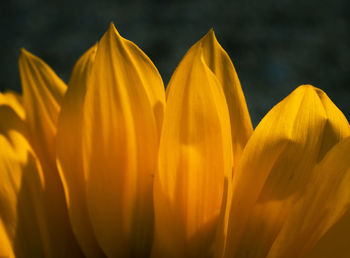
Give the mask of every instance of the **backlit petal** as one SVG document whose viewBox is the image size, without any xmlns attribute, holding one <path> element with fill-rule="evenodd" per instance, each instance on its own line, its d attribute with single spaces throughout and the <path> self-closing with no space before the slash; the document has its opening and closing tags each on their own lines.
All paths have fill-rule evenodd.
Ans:
<svg viewBox="0 0 350 258">
<path fill-rule="evenodd" d="M 67 88 L 65 84 L 54 72 L 51 68 L 40 59 L 22 48 L 22 50 L 19 61 L 19 65 L 23 92 L 23 103 L 27 116 L 27 121 L 32 138 L 31 140 L 37 153 L 42 157 L 49 162 L 54 162 L 53 158 L 56 152 L 55 146 L 56 126 L 60 108 L 60 104 Z"/>
<path fill-rule="evenodd" d="M 98 244 L 94 235 L 88 212 L 86 200 L 86 178 L 83 168 L 82 145 L 82 131 L 83 109 L 84 99 L 86 91 L 86 87 L 95 57 L 97 45 L 95 45 L 86 52 L 77 62 L 72 73 L 67 92 L 62 102 L 62 106 L 57 129 L 57 163 L 62 180 L 66 195 L 68 208 L 73 230 L 82 249 L 87 257 L 102 257 L 103 253 Z"/>
<path fill-rule="evenodd" d="M 199 42 L 192 47 L 181 62 L 172 77 L 167 89 L 167 103 L 160 146 L 158 168 L 154 185 L 155 215 L 155 241 L 152 253 L 154 257 L 206 257 L 212 254 L 215 235 L 219 220 L 224 193 L 225 179 L 231 178 L 233 161 L 229 113 L 221 85 L 207 65 L 203 57 L 203 45 Z"/>
<path fill-rule="evenodd" d="M 41 170 L 31 149 L 25 137 L 26 133 L 26 128 L 23 121 L 24 115 L 24 111 L 20 101 L 20 97 L 14 93 L 8 93 L 4 94 L 0 93 L 0 190 L 0 257 L 43 257 L 47 254 L 48 243 L 45 238 L 45 219 L 42 212 L 43 198 L 43 187 L 41 177 Z"/>
<path fill-rule="evenodd" d="M 25 118 L 25 111 L 23 107 L 23 101 L 22 96 L 15 92 L 11 91 L 7 91 L 6 93 L 0 93 L 0 106 L 1 104 L 2 108 L 7 107 L 11 109 L 16 115 L 19 119 L 23 121 Z M 6 120 L 3 118 L 1 118 L 0 122 L 2 125 L 3 127 L 6 123 Z"/>
<path fill-rule="evenodd" d="M 327 231 L 312 249 L 312 250 L 304 256 L 307 258 L 329 258 L 333 257 L 342 258 L 346 258 L 350 257 L 350 248 L 349 244 L 350 234 L 350 209 L 348 209 L 346 213 Z"/>
<path fill-rule="evenodd" d="M 112 24 L 99 43 L 93 67 L 87 88 L 84 107 L 83 146 L 83 163 L 87 178 L 87 201 L 90 218 L 98 243 L 106 254 L 110 257 L 145 257 L 149 255 L 153 232 L 153 199 L 152 188 L 159 142 L 159 132 L 161 125 L 165 98 L 163 85 L 159 74 L 152 62 L 136 45 L 120 36 Z"/>
<path fill-rule="evenodd" d="M 203 56 L 206 64 L 211 70 L 219 81 L 224 92 L 230 116 L 232 142 L 233 156 L 234 160 L 233 165 L 233 173 L 236 169 L 243 150 L 253 131 L 251 121 L 242 89 L 236 72 L 231 60 L 226 52 L 219 43 L 216 38 L 213 30 L 212 29 L 199 41 L 203 48 Z M 227 181 L 227 196 L 224 201 L 228 203 L 223 203 L 223 210 L 225 210 L 225 214 L 222 214 L 221 225 L 220 224 L 217 238 L 216 255 L 219 255 L 223 251 L 225 243 L 224 239 L 227 231 L 227 219 L 232 192 L 231 181 Z"/>
<path fill-rule="evenodd" d="M 211 70 L 213 72 L 223 88 L 230 115 L 232 142 L 234 161 L 234 166 L 236 167 L 244 147 L 246 144 L 253 131 L 251 122 L 242 88 L 235 69 L 228 55 L 216 39 L 215 35 L 213 30 L 210 30 L 206 36 L 201 41 L 203 48 L 203 56 L 206 64 Z"/>
<path fill-rule="evenodd" d="M 311 86 L 301 86 L 271 110 L 260 123 L 249 140 L 244 151 L 233 180 L 233 190 L 232 205 L 230 210 L 229 227 L 225 257 L 239 256 L 250 257 L 265 257 L 276 240 L 289 217 L 298 208 L 296 204 L 303 198 L 309 198 L 304 195 L 308 186 L 315 180 L 316 174 L 314 168 L 317 162 L 320 162 L 333 145 L 350 134 L 349 124 L 344 116 L 329 99 L 324 92 Z M 301 211 L 297 216 L 303 216 Z M 271 257 L 278 257 L 272 254 Z"/>
<path fill-rule="evenodd" d="M 7 232 L 5 226 L 4 227 L 1 217 L 0 220 L 0 244 L 1 242 L 0 249 L 0 256 L 3 257 L 14 257 L 14 255 L 11 243 Z"/>
<path fill-rule="evenodd" d="M 19 64 L 23 93 L 23 105 L 26 112 L 26 117 L 25 122 L 28 129 L 28 139 L 34 150 L 39 160 L 43 170 L 44 184 L 44 203 L 45 215 L 48 221 L 49 235 L 47 238 L 50 244 L 49 251 L 51 257 L 72 256 L 76 256 L 81 254 L 72 231 L 70 225 L 62 184 L 56 166 L 56 146 L 55 142 L 57 121 L 60 110 L 60 104 L 66 89 L 66 86 L 60 78 L 55 74 L 51 68 L 40 59 L 23 49 L 19 59 Z"/>
<path fill-rule="evenodd" d="M 314 176 L 307 186 L 305 191 L 289 215 L 271 249 L 268 257 L 300 257 L 313 247 L 325 232 L 339 220 L 350 207 L 350 161 L 349 157 L 350 151 L 350 136 L 337 144 L 329 151 L 320 163 L 315 166 L 314 171 Z M 341 257 L 339 251 L 329 257 Z M 342 238 L 347 236 L 343 236 L 339 235 L 335 240 L 341 242 Z M 334 244 L 334 240 L 329 242 L 329 245 Z"/>
</svg>

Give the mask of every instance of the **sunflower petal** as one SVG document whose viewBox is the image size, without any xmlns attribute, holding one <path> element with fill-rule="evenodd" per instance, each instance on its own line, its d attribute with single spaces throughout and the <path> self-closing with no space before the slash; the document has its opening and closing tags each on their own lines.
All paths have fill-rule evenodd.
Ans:
<svg viewBox="0 0 350 258">
<path fill-rule="evenodd" d="M 81 251 L 77 244 L 71 229 L 62 184 L 56 166 L 56 146 L 55 142 L 57 121 L 60 110 L 60 105 L 67 86 L 63 82 L 54 72 L 51 68 L 40 59 L 23 49 L 19 59 L 19 64 L 23 93 L 23 105 L 26 112 L 25 124 L 28 129 L 28 140 L 33 148 L 43 170 L 44 183 L 45 187 L 44 202 L 45 215 L 48 222 L 48 230 L 49 234 L 47 238 L 50 243 L 50 256 L 55 257 L 63 255 L 67 257 L 80 255 Z"/>
<path fill-rule="evenodd" d="M 328 258 L 333 257 L 342 258 L 346 258 L 350 257 L 350 248 L 349 244 L 350 234 L 350 209 L 348 209 L 346 213 L 333 225 L 331 227 L 322 237 L 317 243 L 305 257 L 310 258 Z"/>
<path fill-rule="evenodd" d="M 40 59 L 22 48 L 22 51 L 19 60 L 20 75 L 22 83 L 23 97 L 23 104 L 26 111 L 29 130 L 31 134 L 34 147 L 39 156 L 44 158 L 49 162 L 53 162 L 56 153 L 55 146 L 56 126 L 60 108 L 60 104 L 67 88 L 65 84 L 54 72 L 51 68 Z"/>
<path fill-rule="evenodd" d="M 315 178 L 314 166 L 322 159 L 332 146 L 350 134 L 349 124 L 344 116 L 329 99 L 324 92 L 311 86 L 301 86 L 271 110 L 259 124 L 246 146 L 233 181 L 233 197 L 230 210 L 229 227 L 225 257 L 240 256 L 249 257 L 266 256 L 288 218 L 297 207 L 295 203 L 302 198 L 307 187 Z"/>
<path fill-rule="evenodd" d="M 20 97 L 16 94 L 12 93 L 0 94 L 0 179 L 0 257 L 21 257 L 25 256 L 36 257 L 43 257 L 48 247 L 45 237 L 45 222 L 42 211 L 42 205 L 43 187 L 41 179 L 41 170 L 26 138 L 26 128 L 23 121 L 24 115 L 24 111 L 20 101 Z"/>
<path fill-rule="evenodd" d="M 350 151 L 350 136 L 337 144 L 328 152 L 320 163 L 315 166 L 313 179 L 306 188 L 301 198 L 298 202 L 285 222 L 269 253 L 269 257 L 286 257 L 287 255 L 293 257 L 300 257 L 310 250 L 326 231 L 342 217 L 350 205 L 350 161 L 349 157 Z M 340 241 L 343 237 L 339 236 L 336 241 Z M 333 253 L 332 257 L 340 257 Z"/>
<path fill-rule="evenodd" d="M 11 109 L 20 120 L 23 121 L 25 118 L 25 111 L 23 107 L 23 102 L 22 95 L 21 97 L 18 93 L 11 91 L 9 91 L 5 93 L 0 93 L 0 104 L 2 107 L 3 108 L 7 107 Z M 2 119 L 0 122 L 3 127 L 6 123 L 6 120 Z"/>
<path fill-rule="evenodd" d="M 57 163 L 65 191 L 70 218 L 74 232 L 81 247 L 86 257 L 100 257 L 104 255 L 98 244 L 94 235 L 88 212 L 86 200 L 86 176 L 83 169 L 82 142 L 82 131 L 83 109 L 84 99 L 86 91 L 86 87 L 95 57 L 97 45 L 91 48 L 79 59 L 74 67 L 67 92 L 62 102 L 62 106 L 57 129 Z"/>
<path fill-rule="evenodd" d="M 97 240 L 106 255 L 112 257 L 125 257 L 129 256 L 141 257 L 149 255 L 153 232 L 153 199 L 152 194 L 153 176 L 155 168 L 159 142 L 159 131 L 161 127 L 165 97 L 163 84 L 159 74 L 155 67 L 149 59 L 136 45 L 120 36 L 112 23 L 110 28 L 100 40 L 91 74 L 87 88 L 84 106 L 83 149 L 83 163 L 87 179 L 87 202 L 90 217 Z"/>
<path fill-rule="evenodd" d="M 228 107 L 230 116 L 232 141 L 234 163 L 234 167 L 236 167 L 242 152 L 253 131 L 250 117 L 244 95 L 235 69 L 228 55 L 218 42 L 212 29 L 202 38 L 201 43 L 203 47 L 203 56 L 206 64 L 214 74 L 220 83 L 223 89 Z"/>
<path fill-rule="evenodd" d="M 224 92 L 230 116 L 232 142 L 233 156 L 234 160 L 233 165 L 233 174 L 237 166 L 244 148 L 253 131 L 250 117 L 248 111 L 247 105 L 244 96 L 236 71 L 228 55 L 218 42 L 212 29 L 199 41 L 203 48 L 203 55 L 205 63 L 217 78 Z M 223 214 L 221 214 L 219 230 L 216 239 L 217 243 L 216 248 L 216 255 L 220 255 L 224 249 L 224 247 L 225 243 L 224 239 L 227 232 L 227 218 L 232 195 L 232 187 L 231 180 L 228 180 L 226 188 L 227 195 L 225 198 L 225 203 L 222 204 Z"/>
<path fill-rule="evenodd" d="M 3 224 L 2 219 L 0 219 L 0 244 L 1 242 L 0 249 L 0 256 L 3 257 L 15 257 L 12 247 L 11 242 L 6 231 L 6 229 L 4 225 Z"/>
<path fill-rule="evenodd" d="M 167 103 L 160 145 L 158 171 L 155 178 L 154 188 L 155 216 L 155 241 L 153 249 L 153 257 L 206 257 L 211 254 L 215 236 L 215 231 L 218 224 L 224 195 L 225 179 L 231 178 L 233 158 L 230 131 L 229 114 L 221 85 L 204 61 L 202 44 L 197 42 L 188 52 L 177 68 L 167 88 Z"/>
</svg>

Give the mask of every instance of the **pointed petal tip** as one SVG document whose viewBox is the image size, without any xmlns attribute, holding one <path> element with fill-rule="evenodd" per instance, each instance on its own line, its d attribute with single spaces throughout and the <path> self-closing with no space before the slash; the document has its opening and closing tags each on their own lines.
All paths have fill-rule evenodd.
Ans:
<svg viewBox="0 0 350 258">
<path fill-rule="evenodd" d="M 30 52 L 24 48 L 22 47 L 20 51 L 19 59 L 20 63 L 22 59 L 22 61 L 28 60 L 26 61 L 32 61 L 37 60 L 42 61 L 39 57 Z"/>
<path fill-rule="evenodd" d="M 202 39 L 204 40 L 206 39 L 211 40 L 215 40 L 216 42 L 216 38 L 215 33 L 213 28 L 212 26 L 203 38 Z"/>
<path fill-rule="evenodd" d="M 112 20 L 109 25 L 109 28 L 107 29 L 112 30 L 115 28 L 114 22 Z"/>
<path fill-rule="evenodd" d="M 116 36 L 120 37 L 120 35 L 118 31 L 115 26 L 114 22 L 112 22 L 114 21 L 110 22 L 109 27 L 107 31 L 109 33 L 115 34 Z"/>
<path fill-rule="evenodd" d="M 23 57 L 28 57 L 32 55 L 29 51 L 22 47 L 20 50 L 20 58 Z"/>
<path fill-rule="evenodd" d="M 210 48 L 222 49 L 222 48 L 216 37 L 215 33 L 213 28 L 209 28 L 211 29 L 203 36 L 199 42 L 200 42 L 201 47 L 202 47 L 205 49 L 212 49 Z"/>
</svg>

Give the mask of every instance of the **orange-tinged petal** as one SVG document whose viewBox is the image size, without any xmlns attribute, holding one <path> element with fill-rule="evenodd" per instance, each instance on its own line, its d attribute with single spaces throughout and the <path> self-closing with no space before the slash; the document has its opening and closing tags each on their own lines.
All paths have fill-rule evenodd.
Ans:
<svg viewBox="0 0 350 258">
<path fill-rule="evenodd" d="M 82 131 L 83 109 L 84 99 L 86 91 L 86 87 L 95 57 L 97 45 L 91 48 L 79 59 L 74 67 L 67 92 L 62 102 L 62 106 L 57 129 L 57 163 L 65 191 L 70 218 L 74 232 L 81 247 L 86 257 L 104 257 L 103 253 L 98 244 L 94 235 L 88 212 L 86 200 L 86 176 L 83 169 L 82 142 Z"/>
<path fill-rule="evenodd" d="M 77 244 L 70 225 L 62 184 L 56 166 L 56 146 L 55 142 L 57 121 L 60 110 L 60 104 L 66 89 L 66 86 L 60 78 L 55 74 L 51 68 L 40 59 L 23 49 L 19 59 L 19 64 L 23 93 L 23 105 L 26 112 L 25 124 L 28 129 L 28 140 L 32 146 L 39 160 L 43 170 L 44 192 L 44 204 L 45 216 L 48 222 L 48 230 L 49 234 L 47 237 L 49 243 L 49 256 L 55 257 L 64 255 L 65 257 L 81 255 L 81 251 Z"/>
<path fill-rule="evenodd" d="M 84 168 L 87 178 L 87 201 L 89 213 L 97 241 L 108 257 L 148 257 L 150 250 L 153 233 L 153 199 L 152 188 L 159 143 L 159 131 L 161 127 L 165 97 L 163 84 L 159 74 L 152 62 L 136 45 L 120 36 L 112 23 L 99 43 L 87 88 L 84 106 L 83 142 L 83 160 Z"/>
<path fill-rule="evenodd" d="M 203 47 L 203 55 L 205 62 L 207 65 L 215 75 L 223 88 L 230 115 L 231 129 L 234 163 L 234 167 L 236 167 L 239 161 L 239 159 L 244 148 L 253 131 L 250 117 L 244 95 L 235 69 L 228 55 L 218 42 L 212 29 L 211 29 L 205 37 L 200 41 Z"/>
<path fill-rule="evenodd" d="M 233 164 L 233 174 L 237 166 L 243 150 L 253 131 L 252 125 L 244 95 L 235 69 L 228 55 L 218 42 L 212 29 L 199 42 L 203 48 L 203 56 L 206 64 L 211 70 L 219 81 L 224 92 L 230 116 L 232 143 L 234 163 Z M 223 205 L 223 210 L 225 213 L 221 215 L 224 218 L 220 219 L 222 224 L 219 226 L 218 235 L 216 241 L 218 242 L 216 248 L 217 255 L 223 251 L 224 246 L 219 247 L 218 245 L 226 245 L 224 240 L 227 229 L 227 221 L 229 206 L 231 202 L 232 189 L 231 180 L 227 182 L 227 196 Z"/>
<path fill-rule="evenodd" d="M 317 162 L 321 161 L 331 147 L 350 134 L 349 124 L 344 116 L 329 99 L 324 92 L 311 86 L 301 86 L 271 110 L 257 127 L 245 148 L 236 173 L 233 180 L 233 191 L 228 230 L 227 242 L 225 257 L 239 256 L 250 257 L 263 257 L 267 255 L 289 217 L 299 207 L 295 204 L 303 197 L 308 185 L 312 183 L 316 175 L 314 168 Z"/>
<path fill-rule="evenodd" d="M 40 179 L 40 172 L 39 167 L 27 142 L 21 134 L 12 130 L 7 137 L 0 133 L 0 174 L 1 178 L 0 187 L 0 211 L 0 224 L 3 224 L 7 234 L 8 240 L 16 257 L 42 257 L 49 256 L 50 243 L 47 241 L 46 222 L 43 211 L 43 188 Z M 7 257 L 5 254 L 0 252 L 1 257 Z"/>
<path fill-rule="evenodd" d="M 222 203 L 224 196 L 225 179 L 231 178 L 233 161 L 229 113 L 221 85 L 206 63 L 203 57 L 203 45 L 197 42 L 188 52 L 177 68 L 167 88 L 167 102 L 159 152 L 158 170 L 155 178 L 154 187 L 155 217 L 155 240 L 152 253 L 153 257 L 206 257 L 212 254 L 215 235 L 219 221 Z"/>
<path fill-rule="evenodd" d="M 11 109 L 21 121 L 25 119 L 25 111 L 23 107 L 23 101 L 22 96 L 15 92 L 11 91 L 7 91 L 6 93 L 0 93 L 0 104 L 2 107 L 3 108 L 7 107 Z M 7 121 L 2 118 L 1 117 L 0 123 L 5 124 L 6 122 Z"/>
<path fill-rule="evenodd" d="M 315 166 L 313 179 L 310 181 L 302 195 L 286 220 L 267 257 L 301 257 L 310 250 L 332 225 L 339 220 L 350 207 L 350 161 L 349 157 L 350 151 L 350 136 L 337 144 L 327 153 L 320 163 Z M 343 236 L 339 235 L 336 239 L 340 242 Z M 338 255 L 333 255 L 333 257 L 341 257 Z M 333 239 L 330 244 L 335 242 Z"/>
<path fill-rule="evenodd" d="M 327 231 L 312 249 L 312 250 L 304 256 L 307 258 L 330 258 L 334 257 L 341 258 L 346 258 L 350 257 L 350 248 L 349 244 L 350 234 L 350 209 L 348 209 L 346 213 Z"/>
<path fill-rule="evenodd" d="M 0 190 L 0 257 L 21 257 L 25 256 L 36 257 L 44 257 L 47 250 L 45 219 L 42 212 L 43 198 L 42 173 L 28 142 L 25 137 L 26 133 L 26 128 L 23 121 L 24 115 L 24 111 L 20 101 L 20 97 L 14 93 L 8 93 L 4 94 L 0 93 Z"/>
<path fill-rule="evenodd" d="M 15 256 L 12 248 L 11 242 L 9 238 L 4 225 L 3 224 L 2 220 L 0 218 L 0 244 L 1 242 L 0 249 L 0 257 L 13 257 Z"/>
<path fill-rule="evenodd" d="M 23 94 L 23 104 L 26 111 L 28 125 L 34 147 L 39 155 L 49 163 L 55 161 L 53 158 L 56 152 L 55 141 L 57 121 L 60 109 L 60 104 L 67 88 L 65 84 L 54 72 L 49 66 L 40 59 L 24 49 L 23 48 L 19 60 L 19 64 Z"/>
</svg>

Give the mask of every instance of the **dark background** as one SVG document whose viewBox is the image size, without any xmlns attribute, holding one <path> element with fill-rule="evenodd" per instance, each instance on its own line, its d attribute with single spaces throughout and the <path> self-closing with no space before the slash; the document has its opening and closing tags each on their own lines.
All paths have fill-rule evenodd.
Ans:
<svg viewBox="0 0 350 258">
<path fill-rule="evenodd" d="M 112 20 L 122 36 L 136 43 L 153 61 L 159 70 L 166 84 L 177 65 L 189 47 L 202 37 L 213 26 L 218 40 L 230 56 L 235 66 L 243 88 L 253 122 L 255 126 L 271 107 L 287 95 L 300 84 L 312 84 L 324 90 L 337 106 L 344 112 L 349 120 L 350 113 L 350 0 L 264 0 L 256 1 L 242 0 L 232 1 L 222 0 L 214 1 L 202 0 L 180 1 L 133 1 L 129 0 L 117 1 L 84 1 L 6 0 L 1 0 L 0 7 L 0 90 L 13 89 L 20 91 L 20 83 L 17 62 L 21 46 L 42 58 L 67 82 L 76 59 L 102 36 Z"/>
</svg>

